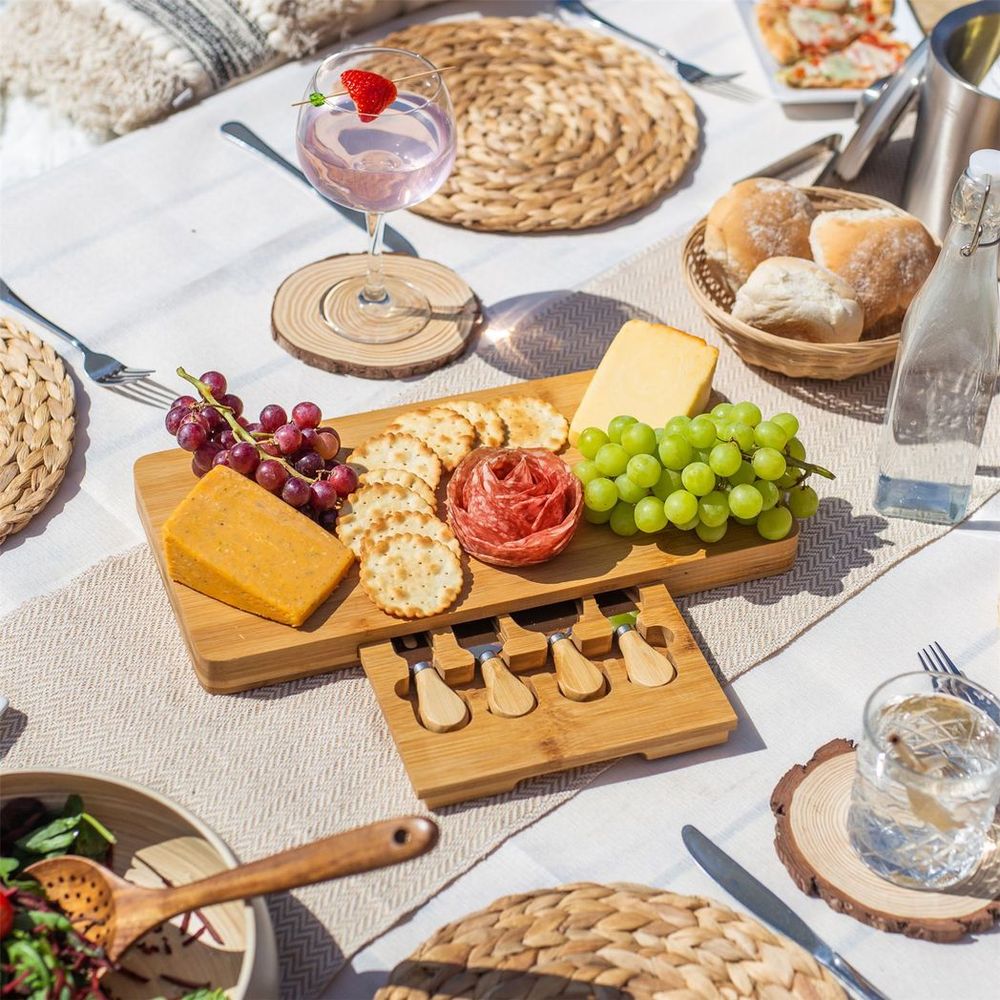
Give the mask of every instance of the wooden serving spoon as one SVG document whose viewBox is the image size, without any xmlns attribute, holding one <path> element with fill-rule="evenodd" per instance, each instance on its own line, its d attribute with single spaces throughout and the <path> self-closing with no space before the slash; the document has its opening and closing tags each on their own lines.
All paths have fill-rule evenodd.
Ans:
<svg viewBox="0 0 1000 1000">
<path fill-rule="evenodd" d="M 387 866 L 418 857 L 431 849 L 438 840 L 438 826 L 428 818 L 412 816 L 370 824 L 230 869 L 190 884 L 152 890 L 132 884 L 91 859 L 70 855 L 38 861 L 25 870 L 42 885 L 49 900 L 61 908 L 83 938 L 102 947 L 110 961 L 116 961 L 143 934 L 176 915 L 217 904 L 290 889 Z"/>
</svg>

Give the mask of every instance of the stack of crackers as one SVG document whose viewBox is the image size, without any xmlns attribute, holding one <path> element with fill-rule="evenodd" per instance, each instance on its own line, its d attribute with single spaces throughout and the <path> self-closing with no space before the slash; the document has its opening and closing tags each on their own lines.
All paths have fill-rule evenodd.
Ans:
<svg viewBox="0 0 1000 1000">
<path fill-rule="evenodd" d="M 451 472 L 474 447 L 540 448 L 557 452 L 567 441 L 568 421 L 548 402 L 532 396 L 510 396 L 497 399 L 491 407 L 474 400 L 449 401 L 404 413 L 378 435 L 365 441 L 349 455 L 347 461 L 359 474 L 359 487 L 342 506 L 337 524 L 337 535 L 360 561 L 360 581 L 370 599 L 383 611 L 404 618 L 427 617 L 444 611 L 458 599 L 466 580 L 459 543 L 448 524 L 437 516 L 437 492 L 444 472 Z"/>
</svg>

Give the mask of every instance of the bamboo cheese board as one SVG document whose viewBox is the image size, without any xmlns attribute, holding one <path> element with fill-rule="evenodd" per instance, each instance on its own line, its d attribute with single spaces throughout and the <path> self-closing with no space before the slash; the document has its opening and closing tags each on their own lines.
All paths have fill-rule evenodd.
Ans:
<svg viewBox="0 0 1000 1000">
<path fill-rule="evenodd" d="M 567 550 L 545 564 L 514 569 L 500 569 L 467 557 L 466 583 L 456 603 L 444 613 L 414 622 L 389 616 L 373 605 L 359 585 L 357 566 L 301 628 L 293 628 L 243 612 L 173 582 L 165 574 L 161 530 L 164 522 L 194 484 L 188 453 L 176 448 L 140 457 L 134 468 L 137 507 L 200 683 L 211 693 L 230 693 L 359 664 L 361 647 L 420 633 L 436 633 L 464 623 L 638 585 L 661 583 L 675 596 L 781 573 L 794 563 L 798 541 L 797 529 L 781 542 L 763 541 L 752 528 L 733 525 L 720 542 L 706 546 L 693 534 L 670 529 L 655 537 L 622 539 L 603 527 L 582 522 Z M 571 419 L 593 373 L 581 372 L 454 396 L 486 402 L 504 395 L 530 395 L 542 397 Z M 332 419 L 346 452 L 384 429 L 395 417 L 428 401 Z M 445 511 L 443 483 L 439 490 L 439 511 Z M 571 462 L 578 457 L 571 451 L 564 456 Z"/>
</svg>

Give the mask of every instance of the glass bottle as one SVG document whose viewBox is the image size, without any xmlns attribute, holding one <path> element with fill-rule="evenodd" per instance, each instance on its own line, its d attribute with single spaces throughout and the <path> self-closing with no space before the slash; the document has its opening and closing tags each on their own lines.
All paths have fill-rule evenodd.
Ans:
<svg viewBox="0 0 1000 1000">
<path fill-rule="evenodd" d="M 941 523 L 956 523 L 965 515 L 998 369 L 1000 354 L 1000 298 L 997 281 L 1000 234 L 1000 150 L 982 150 L 972 154 L 969 166 L 959 179 L 951 200 L 952 222 L 936 265 L 906 312 L 881 435 L 875 506 L 884 515 Z"/>
</svg>

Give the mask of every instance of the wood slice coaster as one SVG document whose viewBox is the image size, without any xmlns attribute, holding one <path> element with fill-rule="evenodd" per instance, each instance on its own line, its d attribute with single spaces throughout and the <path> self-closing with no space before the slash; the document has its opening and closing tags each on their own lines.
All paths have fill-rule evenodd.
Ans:
<svg viewBox="0 0 1000 1000">
<path fill-rule="evenodd" d="M 854 743 L 839 738 L 820 747 L 806 765 L 797 765 L 784 775 L 771 796 L 771 806 L 776 818 L 775 849 L 798 887 L 809 895 L 818 895 L 834 909 L 878 929 L 930 941 L 953 942 L 970 933 L 988 930 L 1000 916 L 1000 820 L 994 825 L 991 850 L 976 873 L 960 885 L 945 891 L 914 890 L 898 886 L 877 876 L 866 867 L 851 848 L 847 832 L 847 818 L 855 766 Z"/>
<path fill-rule="evenodd" d="M 410 281 L 427 295 L 434 312 L 424 329 L 401 342 L 382 344 L 361 343 L 340 335 L 324 320 L 319 304 L 331 286 L 342 279 L 363 273 L 366 258 L 360 254 L 335 256 L 309 264 L 288 276 L 278 289 L 272 307 L 272 331 L 275 341 L 293 356 L 313 366 L 334 372 L 376 379 L 401 378 L 423 374 L 441 367 L 462 354 L 482 317 L 480 302 L 469 286 L 453 271 L 439 263 L 397 254 L 383 256 L 384 274 Z"/>
<path fill-rule="evenodd" d="M 657 996 L 754 998 L 787 997 L 833 1000 L 847 995 L 826 970 L 797 945 L 711 899 L 677 894 L 639 885 L 578 883 L 501 898 L 485 909 L 443 927 L 391 972 L 389 983 L 377 992 L 375 1000 L 422 1000 L 464 997 L 626 997 L 647 1000 Z"/>
<path fill-rule="evenodd" d="M 570 28 L 546 19 L 487 18 L 410 26 L 375 43 L 416 51 L 436 65 L 451 67 L 444 76 L 456 110 L 458 150 L 454 171 L 437 193 L 411 210 L 438 220 L 485 231 L 522 232 L 580 229 L 602 224 L 644 207 L 678 182 L 698 148 L 699 134 L 695 105 L 678 80 L 657 63 L 611 37 Z"/>
<path fill-rule="evenodd" d="M 9 536 L 22 529 L 49 502 L 61 483 L 72 453 L 75 424 L 74 413 L 75 397 L 73 384 L 59 356 L 43 341 L 13 318 L 0 318 L 0 545 Z"/>
</svg>

